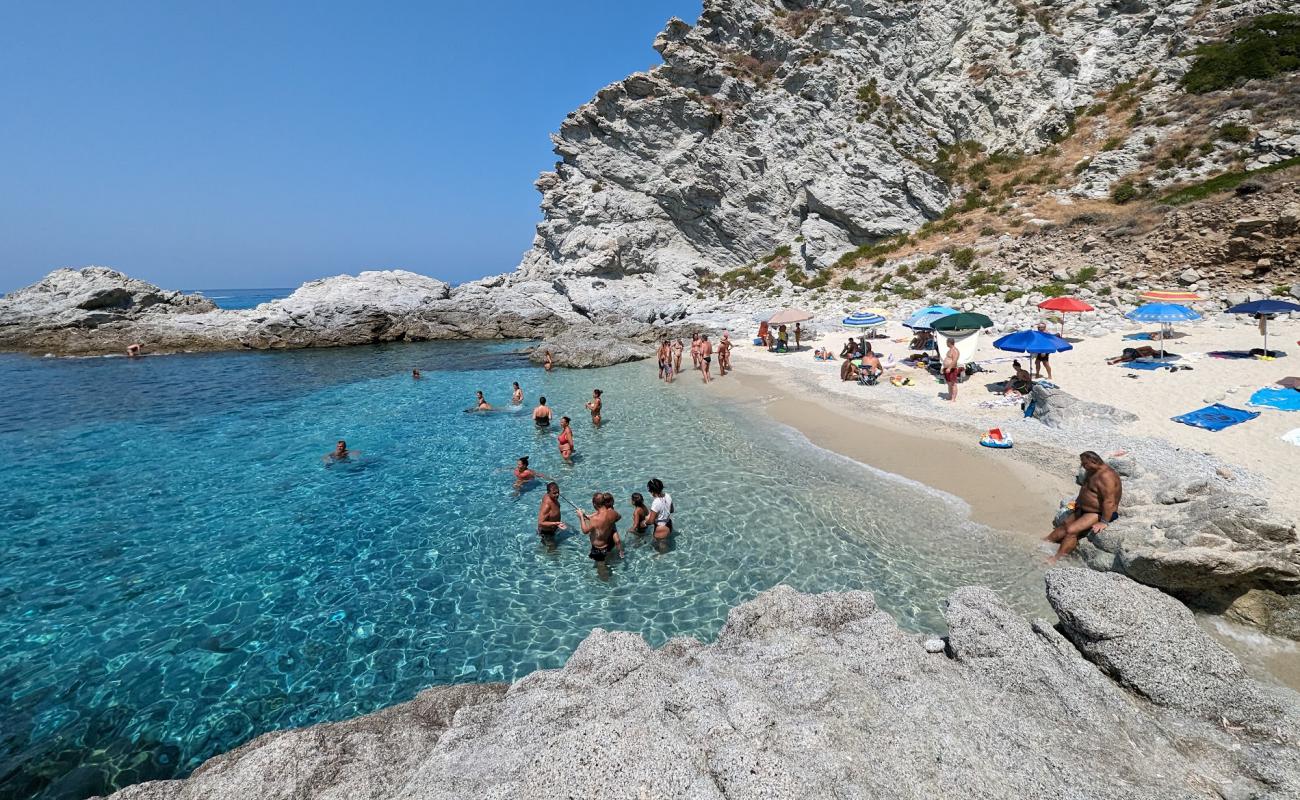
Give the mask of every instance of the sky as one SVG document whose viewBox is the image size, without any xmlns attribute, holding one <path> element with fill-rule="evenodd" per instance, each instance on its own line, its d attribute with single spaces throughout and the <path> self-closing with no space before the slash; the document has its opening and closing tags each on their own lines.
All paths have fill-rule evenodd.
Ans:
<svg viewBox="0 0 1300 800">
<path fill-rule="evenodd" d="M 548 136 L 567 114 L 608 83 L 661 62 L 651 42 L 672 15 L 695 22 L 701 0 L 517 0 L 471 3 L 436 0 L 374 3 L 321 1 L 77 0 L 0 0 L 0 293 L 19 288 L 62 266 L 104 265 L 172 289 L 289 287 L 314 278 L 366 269 L 404 268 L 454 282 L 512 270 L 531 244 L 541 198 L 531 183 L 556 162 Z"/>
</svg>

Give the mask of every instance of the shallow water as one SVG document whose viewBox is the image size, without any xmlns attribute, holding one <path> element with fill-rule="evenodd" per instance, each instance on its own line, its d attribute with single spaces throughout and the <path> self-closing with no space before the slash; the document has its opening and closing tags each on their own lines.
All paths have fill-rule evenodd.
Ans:
<svg viewBox="0 0 1300 800">
<path fill-rule="evenodd" d="M 657 646 L 672 636 L 713 637 L 731 607 L 780 582 L 809 592 L 865 587 L 909 629 L 942 631 L 941 598 L 960 585 L 988 584 L 1026 613 L 1043 614 L 1040 555 L 1033 546 L 965 522 L 961 503 L 814 447 L 753 409 L 719 401 L 691 379 L 665 388 L 643 363 L 594 372 L 543 372 L 528 365 L 511 344 L 434 343 L 295 352 L 212 354 L 127 360 L 0 357 L 0 446 L 9 457 L 1 463 L 0 665 L 0 797 L 80 798 L 146 779 L 174 777 L 264 731 L 350 717 L 409 699 L 423 687 L 450 682 L 512 680 L 533 670 L 559 666 L 592 627 L 636 631 Z M 628 534 L 626 558 L 600 573 L 588 558 L 585 537 L 562 536 L 552 549 L 534 534 L 540 485 L 516 496 L 507 469 L 524 453 L 584 506 L 595 489 L 612 491 L 626 516 L 629 496 L 654 475 L 676 498 L 678 534 L 667 553 Z M 513 379 L 573 419 L 579 455 L 573 466 L 561 464 L 552 434 L 539 434 L 525 413 L 463 414 L 479 387 L 503 404 Z M 325 468 L 320 458 L 340 436 L 365 454 L 358 463 Z M 594 385 L 606 390 L 606 425 L 594 431 L 582 406 Z"/>
</svg>

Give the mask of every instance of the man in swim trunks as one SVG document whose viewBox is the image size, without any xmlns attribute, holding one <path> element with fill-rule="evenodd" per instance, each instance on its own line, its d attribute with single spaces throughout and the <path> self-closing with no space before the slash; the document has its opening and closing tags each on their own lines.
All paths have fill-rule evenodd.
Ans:
<svg viewBox="0 0 1300 800">
<path fill-rule="evenodd" d="M 546 493 L 542 500 L 538 515 L 537 526 L 537 532 L 540 537 L 548 537 L 553 536 L 559 531 L 567 530 L 567 526 L 561 519 L 561 510 L 559 502 L 560 489 L 557 483 L 549 482 L 546 488 Z"/>
<path fill-rule="evenodd" d="M 1048 380 L 1052 380 L 1052 372 L 1048 353 L 1042 353 L 1033 355 L 1034 378 L 1039 378 L 1044 370 L 1046 372 Z M 1046 324 L 1040 322 L 1037 326 L 1037 332 L 1046 333 Z"/>
<path fill-rule="evenodd" d="M 585 407 L 590 411 L 593 426 L 600 427 L 602 420 L 601 412 L 603 403 L 601 398 L 603 391 L 599 389 L 593 389 L 593 395 L 592 400 L 587 403 Z"/>
<path fill-rule="evenodd" d="M 700 368 L 702 372 L 703 383 L 708 383 L 712 380 L 710 372 L 713 353 L 713 346 L 706 334 L 701 334 L 698 346 L 699 350 Z"/>
<path fill-rule="evenodd" d="M 959 363 L 960 355 L 954 339 L 948 337 L 947 342 L 948 349 L 942 363 L 942 370 L 943 378 L 948 387 L 949 401 L 955 402 L 957 395 L 957 384 L 961 375 L 961 369 Z"/>
<path fill-rule="evenodd" d="M 622 517 L 613 507 L 612 502 L 606 503 L 606 493 L 594 493 L 592 500 L 594 511 L 590 515 L 579 509 L 577 513 L 581 522 L 581 530 L 590 537 L 591 546 L 588 557 L 599 564 L 605 561 L 612 549 L 617 548 L 619 556 L 623 555 L 622 543 L 614 526 Z"/>
<path fill-rule="evenodd" d="M 482 391 L 476 391 L 476 400 L 475 411 L 492 411 L 493 407 L 487 402 Z"/>
<path fill-rule="evenodd" d="M 360 455 L 359 451 L 351 450 L 348 449 L 345 440 L 338 440 L 336 447 L 332 452 L 325 455 L 323 459 L 327 464 L 336 462 L 345 461 L 354 456 Z"/>
<path fill-rule="evenodd" d="M 1046 541 L 1060 544 L 1057 553 L 1048 560 L 1049 565 L 1056 563 L 1075 549 L 1081 536 L 1091 533 L 1099 533 L 1118 518 L 1118 509 L 1122 496 L 1122 483 L 1119 474 L 1095 452 L 1087 451 L 1080 455 L 1080 462 L 1084 473 L 1080 491 L 1075 502 L 1074 509 L 1064 523 L 1058 526 L 1046 537 Z"/>
<path fill-rule="evenodd" d="M 861 357 L 861 371 L 878 378 L 883 372 L 883 367 L 877 354 L 870 350 Z"/>
<path fill-rule="evenodd" d="M 551 410 L 546 404 L 546 398 L 543 396 L 539 398 L 539 403 L 532 414 L 534 422 L 538 427 L 549 427 L 551 419 Z"/>
</svg>

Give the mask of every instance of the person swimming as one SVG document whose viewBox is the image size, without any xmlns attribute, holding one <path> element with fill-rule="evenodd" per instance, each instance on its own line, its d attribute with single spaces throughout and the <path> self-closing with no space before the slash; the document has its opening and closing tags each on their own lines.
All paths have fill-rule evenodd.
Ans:
<svg viewBox="0 0 1300 800">
<path fill-rule="evenodd" d="M 557 438 L 560 453 L 562 458 L 567 462 L 571 462 L 573 456 L 575 452 L 575 445 L 571 425 L 571 421 L 569 417 L 565 416 L 560 420 L 561 430 Z"/>
<path fill-rule="evenodd" d="M 524 396 L 521 388 L 519 382 L 513 382 L 512 387 L 513 391 L 512 392 L 511 403 L 514 405 L 522 405 L 524 401 Z"/>
<path fill-rule="evenodd" d="M 535 424 L 539 427 L 549 427 L 551 420 L 551 409 L 546 405 L 547 401 L 545 396 L 539 397 L 538 405 L 533 412 L 533 419 Z"/>
<path fill-rule="evenodd" d="M 524 456 L 519 458 L 513 472 L 515 479 L 514 488 L 518 490 L 531 481 L 545 477 L 530 468 L 529 463 L 529 456 Z"/>
<path fill-rule="evenodd" d="M 481 390 L 476 392 L 476 402 L 474 410 L 479 411 L 491 411 L 495 409 L 487 402 L 482 391 Z"/>
<path fill-rule="evenodd" d="M 418 380 L 422 378 L 421 371 L 417 368 L 412 370 L 412 379 Z"/>
<path fill-rule="evenodd" d="M 354 450 L 348 450 L 346 441 L 341 439 L 337 441 L 335 449 L 321 458 L 327 465 L 338 462 L 346 461 L 353 457 L 359 456 L 361 452 Z"/>
</svg>

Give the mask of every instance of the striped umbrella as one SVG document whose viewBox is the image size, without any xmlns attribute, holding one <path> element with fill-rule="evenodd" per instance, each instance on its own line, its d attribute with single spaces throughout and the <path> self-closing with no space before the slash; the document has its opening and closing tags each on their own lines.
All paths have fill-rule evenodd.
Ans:
<svg viewBox="0 0 1300 800">
<path fill-rule="evenodd" d="M 882 316 L 878 314 L 865 311 L 854 313 L 842 320 L 842 324 L 846 327 L 851 328 L 875 328 L 885 323 L 886 319 Z"/>
<path fill-rule="evenodd" d="M 1184 303 L 1201 301 L 1203 298 L 1194 292 L 1176 291 L 1159 291 L 1153 290 L 1141 293 L 1138 298 L 1151 303 Z"/>
</svg>

